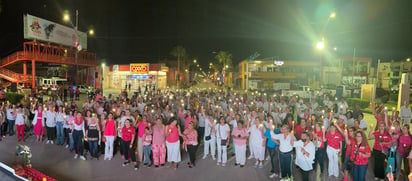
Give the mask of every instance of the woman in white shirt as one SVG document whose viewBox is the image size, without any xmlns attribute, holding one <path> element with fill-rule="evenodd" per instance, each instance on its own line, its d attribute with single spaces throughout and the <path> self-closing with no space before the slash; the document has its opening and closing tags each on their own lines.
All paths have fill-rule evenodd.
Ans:
<svg viewBox="0 0 412 181">
<path fill-rule="evenodd" d="M 64 131 L 65 113 L 63 111 L 63 106 L 59 106 L 58 108 L 58 112 L 56 114 L 56 127 L 57 135 L 56 144 L 59 145 L 63 145 L 64 143 Z"/>
<path fill-rule="evenodd" d="M 248 131 L 250 134 L 250 144 L 253 150 L 253 155 L 256 160 L 255 167 L 262 168 L 263 168 L 263 164 L 265 152 L 265 148 L 266 140 L 264 136 L 263 126 L 260 120 L 257 116 L 253 125 L 251 125 L 252 120 L 249 120 L 248 125 Z"/>
<path fill-rule="evenodd" d="M 14 113 L 15 109 L 15 105 L 12 106 L 9 102 L 6 108 L 6 117 L 8 125 L 8 128 L 9 136 L 13 136 L 14 134 L 14 130 L 15 118 Z"/>
<path fill-rule="evenodd" d="M 281 174 L 282 178 L 287 178 L 292 176 L 292 164 L 293 156 L 292 154 L 294 142 L 294 134 L 293 130 L 289 132 L 290 129 L 289 129 L 288 125 L 283 125 L 281 128 L 281 134 L 275 134 L 273 130 L 274 130 L 273 123 L 271 119 L 269 123 L 271 131 L 270 133 L 273 140 L 278 140 L 280 144 L 279 145 L 279 158 L 281 170 Z"/>
<path fill-rule="evenodd" d="M 313 165 L 315 157 L 315 146 L 310 140 L 310 133 L 306 132 L 302 132 L 304 133 L 301 136 L 301 140 L 294 142 L 294 146 L 296 151 L 296 157 L 295 164 L 301 169 L 302 173 L 302 180 L 305 181 L 309 181 L 309 174 L 312 169 L 313 171 Z"/>
<path fill-rule="evenodd" d="M 204 154 L 203 159 L 206 159 L 208 154 L 209 154 L 209 147 L 210 149 L 210 153 L 211 155 L 213 160 L 215 160 L 216 146 L 216 140 L 215 129 L 214 131 L 215 124 L 212 116 L 214 111 L 210 110 L 209 113 L 210 114 L 206 116 L 205 121 L 205 125 L 204 144 Z"/>
<path fill-rule="evenodd" d="M 74 118 L 73 130 L 74 148 L 76 153 L 74 157 L 74 159 L 78 159 L 77 158 L 80 153 L 80 158 L 81 160 L 85 160 L 87 159 L 83 156 L 84 152 L 84 143 L 83 141 L 85 133 L 85 125 L 84 121 L 80 112 L 79 111 L 76 115 L 75 120 Z"/>
<path fill-rule="evenodd" d="M 23 110 L 21 106 L 19 106 L 16 111 L 15 116 L 15 121 L 17 132 L 17 138 L 18 142 L 23 141 L 24 143 L 24 130 L 26 115 L 25 115 Z M 21 135 L 21 140 L 20 138 Z"/>
<path fill-rule="evenodd" d="M 54 107 L 55 106 L 49 106 L 49 110 L 47 111 L 46 109 L 46 131 L 48 142 L 47 140 L 46 144 L 53 144 L 54 136 L 55 138 L 56 124 L 56 113 Z"/>
<path fill-rule="evenodd" d="M 222 165 L 222 166 L 226 166 L 227 158 L 227 146 L 229 145 L 230 131 L 229 125 L 225 123 L 225 119 L 222 115 L 219 120 L 219 124 L 215 126 L 215 128 L 217 139 L 217 144 L 218 156 L 217 165 L 223 164 Z"/>
</svg>

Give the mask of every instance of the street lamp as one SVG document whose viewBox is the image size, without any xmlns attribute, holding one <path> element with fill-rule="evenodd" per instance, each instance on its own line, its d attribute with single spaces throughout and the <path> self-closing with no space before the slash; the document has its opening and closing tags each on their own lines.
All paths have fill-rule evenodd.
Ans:
<svg viewBox="0 0 412 181">
<path fill-rule="evenodd" d="M 104 71 L 105 63 L 102 63 L 101 65 L 102 69 L 101 78 L 101 90 L 103 96 L 103 91 L 104 85 L 103 87 L 104 79 Z"/>
<path fill-rule="evenodd" d="M 77 46 L 76 49 L 79 50 L 80 45 L 78 31 L 78 19 L 79 13 L 77 9 L 76 11 L 76 19 L 74 27 L 75 29 L 76 37 L 76 41 L 78 44 L 76 43 L 75 47 L 76 46 Z M 76 71 L 76 75 L 75 82 L 77 85 L 78 81 L 78 51 L 75 51 L 75 57 Z M 70 15 L 68 11 L 66 10 L 63 15 L 63 20 L 66 22 L 70 22 L 73 27 L 73 24 L 70 19 Z M 94 30 L 93 33 L 94 35 Z"/>
<path fill-rule="evenodd" d="M 335 18 L 336 17 L 336 13 L 335 12 L 331 12 L 330 16 L 328 17 L 331 18 Z"/>
<path fill-rule="evenodd" d="M 95 34 L 94 29 L 90 29 L 88 33 L 89 33 L 89 35 L 93 36 Z"/>
<path fill-rule="evenodd" d="M 194 58 L 193 63 L 196 64 L 197 60 L 195 59 Z"/>
<path fill-rule="evenodd" d="M 316 44 L 316 48 L 319 50 L 323 50 L 325 47 L 325 43 L 323 38 L 322 40 L 317 42 Z"/>
</svg>

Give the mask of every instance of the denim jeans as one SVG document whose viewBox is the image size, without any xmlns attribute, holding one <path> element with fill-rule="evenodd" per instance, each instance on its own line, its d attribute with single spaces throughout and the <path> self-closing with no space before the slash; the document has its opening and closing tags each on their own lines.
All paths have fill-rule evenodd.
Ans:
<svg viewBox="0 0 412 181">
<path fill-rule="evenodd" d="M 74 142 L 73 133 L 69 133 L 69 147 L 72 151 L 74 148 Z"/>
<path fill-rule="evenodd" d="M 83 137 L 84 139 L 83 131 L 79 131 L 75 130 L 73 131 L 73 135 L 74 145 L 75 153 L 80 155 L 83 156 L 84 152 L 84 148 Z"/>
<path fill-rule="evenodd" d="M 270 157 L 271 159 L 271 173 L 274 173 L 279 174 L 279 148 L 277 147 L 275 148 L 268 148 Z"/>
<path fill-rule="evenodd" d="M 56 129 L 57 135 L 56 144 L 59 145 L 63 145 L 64 143 L 64 135 L 63 122 L 57 122 L 56 125 Z"/>
<path fill-rule="evenodd" d="M 98 148 L 98 141 L 88 141 L 89 145 L 89 147 L 90 155 L 95 158 L 99 157 L 98 156 L 97 152 Z"/>
<path fill-rule="evenodd" d="M 315 153 L 315 158 L 313 166 L 314 169 L 318 168 L 317 167 L 317 163 L 319 164 L 320 168 L 320 172 L 323 173 L 324 169 L 324 158 L 326 153 L 325 151 L 325 147 L 323 148 L 318 148 Z"/>
<path fill-rule="evenodd" d="M 353 168 L 353 181 L 365 181 L 366 174 L 368 166 L 367 164 L 365 165 L 354 165 Z"/>
<path fill-rule="evenodd" d="M 151 145 L 145 145 L 144 147 L 143 145 L 144 160 L 145 165 L 146 163 L 150 165 L 152 163 L 151 160 L 150 156 L 151 154 Z"/>
<path fill-rule="evenodd" d="M 7 118 L 8 124 L 8 130 L 9 128 L 8 132 L 9 130 L 9 136 L 13 136 L 14 134 L 14 128 L 15 120 L 8 120 Z"/>
<path fill-rule="evenodd" d="M 292 164 L 293 158 L 292 151 L 289 152 L 285 153 L 280 152 L 279 154 L 279 158 L 281 170 L 281 174 L 282 178 L 292 177 Z"/>
</svg>

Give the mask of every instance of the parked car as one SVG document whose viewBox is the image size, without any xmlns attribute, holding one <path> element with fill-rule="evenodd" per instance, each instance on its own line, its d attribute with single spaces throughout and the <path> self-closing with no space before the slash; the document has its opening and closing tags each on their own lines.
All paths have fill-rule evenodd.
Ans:
<svg viewBox="0 0 412 181">
<path fill-rule="evenodd" d="M 88 94 L 93 91 L 93 87 L 89 86 L 82 85 L 78 85 L 77 88 L 78 90 L 79 88 L 80 93 L 83 94 Z"/>
<path fill-rule="evenodd" d="M 391 92 L 394 93 L 398 93 L 399 91 L 399 85 L 398 84 L 391 87 Z M 412 94 L 412 84 L 410 84 L 410 94 Z"/>
</svg>

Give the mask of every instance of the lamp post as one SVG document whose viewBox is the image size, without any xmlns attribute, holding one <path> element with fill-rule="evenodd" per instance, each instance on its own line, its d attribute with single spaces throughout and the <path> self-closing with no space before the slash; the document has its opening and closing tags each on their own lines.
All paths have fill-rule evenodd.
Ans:
<svg viewBox="0 0 412 181">
<path fill-rule="evenodd" d="M 73 25 L 73 24 L 70 19 L 70 15 L 67 10 L 66 10 L 63 15 L 63 20 L 66 22 L 70 22 L 72 26 L 74 26 L 75 30 L 76 38 L 76 42 L 75 46 L 76 46 L 75 56 L 76 72 L 75 83 L 77 86 L 78 82 L 78 51 L 82 50 L 81 49 L 80 43 L 79 40 L 79 36 L 77 30 L 78 32 L 78 18 L 79 14 L 78 10 L 76 10 L 76 14 L 75 25 Z M 93 33 L 94 35 L 94 30 Z"/>
<path fill-rule="evenodd" d="M 104 79 L 104 73 L 105 63 L 102 63 L 101 65 L 102 69 L 101 78 L 101 91 L 103 96 L 103 94 L 104 90 L 103 92 L 104 86 L 103 87 Z"/>
</svg>

